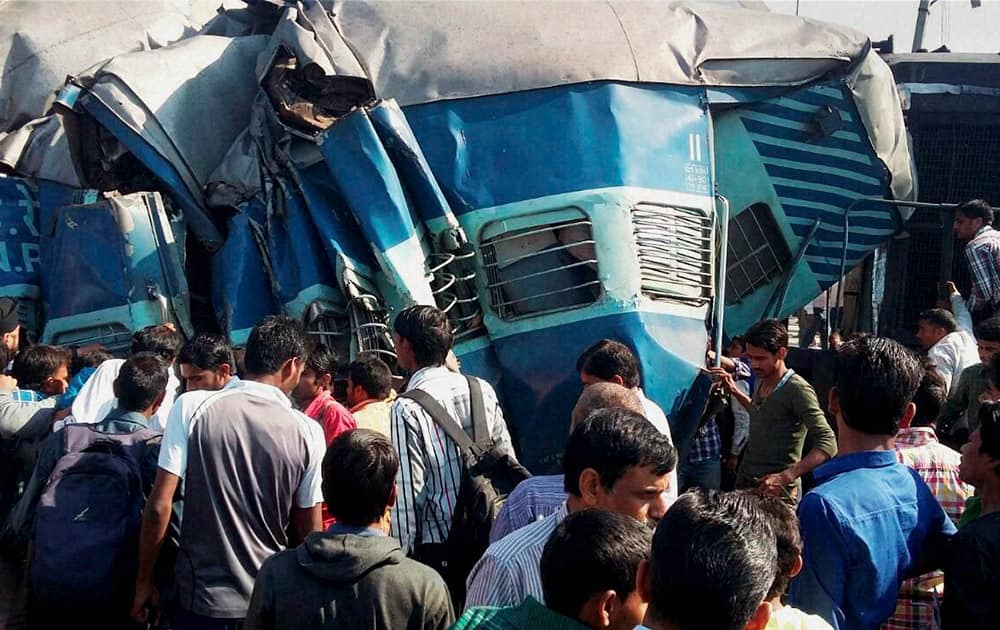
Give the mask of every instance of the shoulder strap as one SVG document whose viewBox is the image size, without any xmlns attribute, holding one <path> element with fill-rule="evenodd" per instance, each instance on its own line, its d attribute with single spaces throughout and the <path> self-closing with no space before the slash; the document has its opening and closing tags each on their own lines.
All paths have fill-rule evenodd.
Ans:
<svg viewBox="0 0 1000 630">
<path fill-rule="evenodd" d="M 486 415 L 482 390 L 479 380 L 474 377 L 466 375 L 465 377 L 468 383 L 470 392 L 470 401 L 473 424 L 473 438 L 477 444 L 482 448 L 488 448 L 492 442 L 491 435 L 486 422 Z"/>
<path fill-rule="evenodd" d="M 414 389 L 398 395 L 399 398 L 407 398 L 412 400 L 422 407 L 436 424 L 463 450 L 470 450 L 474 445 L 473 441 L 443 407 L 432 397 L 421 389 Z"/>
</svg>

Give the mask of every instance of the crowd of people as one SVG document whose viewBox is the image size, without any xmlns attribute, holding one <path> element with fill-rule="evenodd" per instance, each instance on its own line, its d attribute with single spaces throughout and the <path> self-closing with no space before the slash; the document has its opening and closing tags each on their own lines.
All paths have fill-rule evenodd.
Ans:
<svg viewBox="0 0 1000 630">
<path fill-rule="evenodd" d="M 328 347 L 310 342 L 300 322 L 278 315 L 255 326 L 239 356 L 223 337 L 202 333 L 187 341 L 168 324 L 137 331 L 126 359 L 115 359 L 99 348 L 21 347 L 15 302 L 0 297 L 0 360 L 9 367 L 0 380 L 0 537 L 3 559 L 20 570 L 29 627 L 236 629 L 318 628 L 665 629 L 986 628 L 1000 615 L 1000 322 L 991 290 L 977 284 L 968 303 L 949 285 L 948 307 L 922 312 L 917 333 L 926 358 L 886 338 L 858 334 L 837 344 L 830 395 L 821 403 L 812 384 L 788 366 L 789 334 L 781 321 L 763 320 L 730 341 L 724 357 L 706 356 L 713 384 L 705 412 L 689 444 L 674 444 L 667 415 L 641 388 L 640 362 L 626 344 L 605 338 L 582 350 L 576 365 L 582 392 L 564 423 L 567 431 L 561 474 L 532 476 L 519 462 L 497 394 L 486 381 L 462 374 L 452 354 L 453 334 L 446 314 L 432 306 L 412 306 L 392 322 L 399 379 L 379 356 L 364 353 L 345 366 Z M 980 205 L 956 211 L 956 234 L 972 212 L 972 262 L 997 253 Z"/>
</svg>

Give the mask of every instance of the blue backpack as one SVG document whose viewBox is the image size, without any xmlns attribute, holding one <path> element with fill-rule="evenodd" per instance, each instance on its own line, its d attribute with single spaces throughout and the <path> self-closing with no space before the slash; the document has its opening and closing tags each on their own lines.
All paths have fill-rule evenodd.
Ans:
<svg viewBox="0 0 1000 630">
<path fill-rule="evenodd" d="M 30 581 L 32 592 L 38 602 L 90 606 L 122 601 L 130 597 L 137 568 L 139 531 L 145 499 L 140 465 L 150 441 L 160 437 L 160 433 L 146 429 L 127 434 L 103 433 L 88 425 L 70 425 L 64 428 L 64 454 L 56 465 L 38 502 L 30 563 Z"/>
</svg>

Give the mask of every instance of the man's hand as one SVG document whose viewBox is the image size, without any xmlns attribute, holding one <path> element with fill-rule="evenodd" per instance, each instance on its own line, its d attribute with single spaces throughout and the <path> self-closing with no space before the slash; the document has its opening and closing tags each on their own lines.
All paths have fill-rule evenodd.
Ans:
<svg viewBox="0 0 1000 630">
<path fill-rule="evenodd" d="M 789 468 L 778 473 L 767 475 L 761 478 L 758 483 L 758 487 L 767 494 L 780 497 L 787 494 L 786 487 L 794 483 L 797 478 Z"/>
<path fill-rule="evenodd" d="M 957 294 L 959 294 L 957 287 L 953 281 L 947 281 L 943 284 L 945 285 L 945 290 L 948 294 L 950 296 Z"/>
<path fill-rule="evenodd" d="M 131 611 L 131 617 L 137 622 L 141 624 L 151 624 L 155 625 L 159 623 L 160 612 L 159 603 L 159 593 L 155 586 L 151 583 L 137 583 L 136 588 L 136 592 Z"/>
<path fill-rule="evenodd" d="M 0 391 L 4 391 L 11 392 L 17 388 L 17 379 L 9 375 L 4 374 L 0 374 Z"/>
<path fill-rule="evenodd" d="M 709 374 L 713 376 L 718 386 L 723 388 L 726 392 L 733 393 L 738 390 L 736 383 L 732 375 L 722 367 L 712 367 L 708 369 Z"/>
<path fill-rule="evenodd" d="M 737 471 L 738 463 L 738 455 L 731 454 L 726 456 L 723 460 L 722 464 L 724 469 L 730 474 L 735 475 Z"/>
</svg>

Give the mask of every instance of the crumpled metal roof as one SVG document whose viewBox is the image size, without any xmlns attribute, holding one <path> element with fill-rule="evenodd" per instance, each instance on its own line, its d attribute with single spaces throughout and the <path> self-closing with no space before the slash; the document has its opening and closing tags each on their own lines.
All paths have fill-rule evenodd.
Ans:
<svg viewBox="0 0 1000 630">
<path fill-rule="evenodd" d="M 606 2 L 529 1 L 477 2 L 427 1 L 410 2 L 338 0 L 332 7 L 336 28 L 360 60 L 380 96 L 395 98 L 401 105 L 549 87 L 564 84 L 603 80 L 713 86 L 773 86 L 802 84 L 863 57 L 868 48 L 868 38 L 859 32 L 803 18 L 747 10 L 719 4 L 628 0 L 610 0 Z"/>
</svg>

